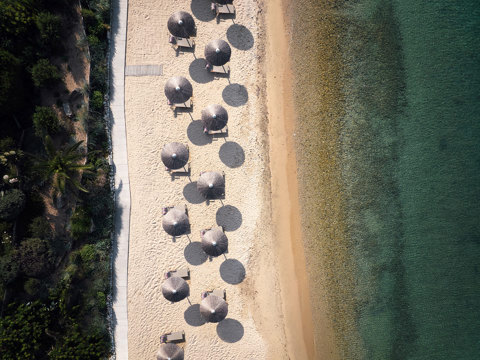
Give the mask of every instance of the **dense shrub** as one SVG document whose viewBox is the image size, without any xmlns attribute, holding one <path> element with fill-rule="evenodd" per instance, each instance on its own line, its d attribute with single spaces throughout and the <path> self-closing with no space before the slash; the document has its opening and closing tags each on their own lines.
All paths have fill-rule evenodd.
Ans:
<svg viewBox="0 0 480 360">
<path fill-rule="evenodd" d="M 35 86 L 39 87 L 43 86 L 50 87 L 61 79 L 60 73 L 57 67 L 49 62 L 47 59 L 41 59 L 32 67 L 32 79 Z"/>
<path fill-rule="evenodd" d="M 0 220 L 9 221 L 14 220 L 20 213 L 23 209 L 26 201 L 25 194 L 21 190 L 15 189 L 11 189 L 13 190 L 6 191 L 2 197 L 0 194 Z"/>
<path fill-rule="evenodd" d="M 38 238 L 28 238 L 23 240 L 17 252 L 16 257 L 21 270 L 24 274 L 30 277 L 44 277 L 52 269 L 54 261 L 54 254 L 47 240 Z"/>
<path fill-rule="evenodd" d="M 45 359 L 44 355 L 52 345 L 52 339 L 46 334 L 49 324 L 49 314 L 47 308 L 38 301 L 31 303 L 23 304 L 17 307 L 13 304 L 9 305 L 7 315 L 0 319 L 0 352 L 2 360 L 35 359 Z"/>
<path fill-rule="evenodd" d="M 104 97 L 103 93 L 101 91 L 95 90 L 92 95 L 90 99 L 90 105 L 92 110 L 99 112 L 103 111 L 103 107 Z"/>
<path fill-rule="evenodd" d="M 40 216 L 33 219 L 29 226 L 28 231 L 30 237 L 34 237 L 46 239 L 51 239 L 53 235 L 53 232 L 51 227 L 49 223 L 45 217 Z"/>
<path fill-rule="evenodd" d="M 71 227 L 71 234 L 73 238 L 77 240 L 82 238 L 89 234 L 91 226 L 91 219 L 90 215 L 87 210 L 83 207 L 80 206 L 76 208 L 75 212 L 72 216 L 70 221 Z"/>
<path fill-rule="evenodd" d="M 41 280 L 34 278 L 30 278 L 26 280 L 24 284 L 24 288 L 25 292 L 31 296 L 39 295 L 39 294 L 43 289 L 43 284 Z"/>
<path fill-rule="evenodd" d="M 19 71 L 18 67 L 21 62 L 16 57 L 7 51 L 0 49 L 0 113 L 5 113 L 7 110 L 12 108 L 11 103 L 12 101 L 16 101 L 15 96 L 17 93 L 16 85 L 18 82 Z"/>
<path fill-rule="evenodd" d="M 52 135 L 58 132 L 60 128 L 60 123 L 57 115 L 53 109 L 49 107 L 45 107 L 41 106 L 42 107 L 36 107 L 35 112 L 33 115 L 33 122 L 35 129 L 36 136 L 43 137 L 46 135 Z"/>
<path fill-rule="evenodd" d="M 9 284 L 13 282 L 16 278 L 19 272 L 19 266 L 13 257 L 9 254 L 5 254 L 4 256 L 0 257 L 0 281 L 4 286 Z"/>
<path fill-rule="evenodd" d="M 42 12 L 37 15 L 35 22 L 40 34 L 40 37 L 43 43 L 52 47 L 56 47 L 60 39 L 61 24 L 61 20 L 60 16 L 47 12 Z"/>
<path fill-rule="evenodd" d="M 69 360 L 73 359 L 92 360 L 97 360 L 104 357 L 108 350 L 108 343 L 104 335 L 98 334 L 82 334 L 80 328 L 77 324 L 74 324 L 68 331 L 63 339 L 61 344 L 55 347 L 49 354 L 49 359 L 54 360 Z"/>
</svg>

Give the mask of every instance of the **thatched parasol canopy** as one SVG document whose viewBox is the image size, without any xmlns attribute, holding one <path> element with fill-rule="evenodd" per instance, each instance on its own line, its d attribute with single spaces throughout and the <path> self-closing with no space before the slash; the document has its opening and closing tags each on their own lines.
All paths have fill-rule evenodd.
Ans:
<svg viewBox="0 0 480 360">
<path fill-rule="evenodd" d="M 169 17 L 167 25 L 168 29 L 172 35 L 178 37 L 187 38 L 195 34 L 195 23 L 193 17 L 189 13 L 182 11 L 178 11 Z"/>
<path fill-rule="evenodd" d="M 200 312 L 207 322 L 219 322 L 223 320 L 227 316 L 228 312 L 228 304 L 221 298 L 215 295 L 211 294 L 201 301 L 200 306 Z"/>
<path fill-rule="evenodd" d="M 170 235 L 175 236 L 179 236 L 187 232 L 189 226 L 189 222 L 187 214 L 183 211 L 177 208 L 173 208 L 168 211 L 164 216 L 162 221 L 162 225 L 165 231 Z"/>
<path fill-rule="evenodd" d="M 225 234 L 221 228 L 215 228 L 205 232 L 202 237 L 201 244 L 202 248 L 206 254 L 215 257 L 220 255 L 226 252 L 228 248 L 228 240 Z"/>
<path fill-rule="evenodd" d="M 228 119 L 228 114 L 225 108 L 220 105 L 213 104 L 206 107 L 202 112 L 202 120 L 207 130 L 213 130 L 215 131 L 220 130 L 226 126 Z"/>
<path fill-rule="evenodd" d="M 184 167 L 188 161 L 189 157 L 189 152 L 188 147 L 183 144 L 177 142 L 173 142 L 165 145 L 161 153 L 161 157 L 162 161 L 167 168 L 175 170 Z"/>
<path fill-rule="evenodd" d="M 212 41 L 206 45 L 204 52 L 205 57 L 208 63 L 217 66 L 221 66 L 225 64 L 230 60 L 231 54 L 231 49 L 229 45 L 226 41 L 219 39 Z"/>
<path fill-rule="evenodd" d="M 220 173 L 216 172 L 203 172 L 200 176 L 197 182 L 197 189 L 205 198 L 210 199 L 221 197 L 225 191 L 225 182 L 224 178 Z"/>
<path fill-rule="evenodd" d="M 184 349 L 175 344 L 171 343 L 165 343 L 160 346 L 160 347 L 157 353 L 157 360 L 184 360 Z"/>
<path fill-rule="evenodd" d="M 186 298 L 189 294 L 189 287 L 186 281 L 182 278 L 176 276 L 172 276 L 167 279 L 162 285 L 162 292 L 164 297 L 168 300 L 173 302 L 177 302 L 182 300 Z"/>
<path fill-rule="evenodd" d="M 172 77 L 166 82 L 164 91 L 166 96 L 170 102 L 175 103 L 183 103 L 187 101 L 191 97 L 193 93 L 193 89 L 191 83 L 184 77 Z"/>
</svg>

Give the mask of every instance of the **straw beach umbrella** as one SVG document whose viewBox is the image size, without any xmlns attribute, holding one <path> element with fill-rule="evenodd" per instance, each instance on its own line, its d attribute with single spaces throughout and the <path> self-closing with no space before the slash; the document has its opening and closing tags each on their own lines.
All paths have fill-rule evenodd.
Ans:
<svg viewBox="0 0 480 360">
<path fill-rule="evenodd" d="M 228 114 L 225 108 L 220 105 L 213 104 L 206 107 L 202 112 L 202 120 L 207 130 L 213 130 L 215 131 L 220 130 L 225 127 L 228 121 Z"/>
<path fill-rule="evenodd" d="M 189 157 L 189 152 L 188 147 L 183 144 L 177 142 L 173 142 L 165 145 L 161 153 L 161 157 L 162 161 L 167 168 L 175 170 L 184 167 L 188 161 Z"/>
<path fill-rule="evenodd" d="M 226 252 L 228 248 L 228 240 L 225 234 L 221 228 L 216 228 L 208 230 L 204 233 L 201 240 L 201 244 L 202 248 L 206 254 L 215 257 L 220 255 Z"/>
<path fill-rule="evenodd" d="M 183 211 L 176 208 L 172 208 L 164 216 L 162 221 L 162 225 L 165 231 L 170 235 L 175 236 L 179 236 L 187 232 L 189 226 L 189 222 L 187 214 Z"/>
<path fill-rule="evenodd" d="M 168 29 L 172 35 L 178 37 L 187 38 L 195 34 L 195 23 L 193 17 L 188 13 L 184 11 L 178 11 L 170 16 L 168 20 L 167 25 Z"/>
<path fill-rule="evenodd" d="M 182 348 L 175 344 L 171 343 L 164 343 L 166 344 L 162 344 L 157 353 L 157 360 L 184 360 L 184 351 Z"/>
<path fill-rule="evenodd" d="M 191 97 L 193 93 L 193 89 L 191 83 L 184 77 L 172 77 L 166 82 L 164 91 L 166 96 L 170 102 L 175 103 L 183 103 L 187 101 Z"/>
<path fill-rule="evenodd" d="M 197 182 L 197 189 L 204 197 L 208 199 L 217 198 L 223 196 L 225 189 L 225 182 L 224 178 L 220 173 L 216 172 L 203 172 L 200 176 Z"/>
<path fill-rule="evenodd" d="M 216 66 L 221 66 L 225 64 L 230 60 L 231 54 L 231 49 L 229 45 L 226 41 L 219 39 L 212 41 L 206 45 L 204 52 L 205 57 L 208 62 L 209 63 Z"/>
<path fill-rule="evenodd" d="M 186 298 L 189 294 L 189 287 L 187 283 L 182 277 L 172 276 L 167 279 L 162 285 L 162 292 L 164 297 L 168 300 L 173 302 L 177 302 L 182 300 Z"/>
<path fill-rule="evenodd" d="M 201 301 L 200 308 L 200 312 L 206 321 L 216 323 L 222 321 L 227 316 L 228 312 L 228 305 L 225 300 L 215 295 L 211 294 Z"/>
</svg>

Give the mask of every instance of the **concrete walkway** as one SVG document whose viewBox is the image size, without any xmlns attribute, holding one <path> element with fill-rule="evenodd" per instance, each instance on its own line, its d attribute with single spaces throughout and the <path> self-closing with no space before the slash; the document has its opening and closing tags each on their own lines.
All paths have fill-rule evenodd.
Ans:
<svg viewBox="0 0 480 360">
<path fill-rule="evenodd" d="M 110 110 L 113 163 L 115 178 L 115 232 L 113 248 L 113 326 L 116 360 L 128 359 L 128 329 L 127 306 L 127 288 L 130 210 L 130 195 L 127 154 L 124 102 L 124 80 L 128 0 L 112 0 L 112 25 L 110 49 Z"/>
</svg>

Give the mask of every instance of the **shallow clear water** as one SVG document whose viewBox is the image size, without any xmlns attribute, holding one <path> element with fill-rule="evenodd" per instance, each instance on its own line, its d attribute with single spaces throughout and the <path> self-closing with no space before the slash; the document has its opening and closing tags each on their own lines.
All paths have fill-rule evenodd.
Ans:
<svg viewBox="0 0 480 360">
<path fill-rule="evenodd" d="M 369 359 L 477 359 L 480 355 L 480 46 L 480 4 L 476 1 L 367 0 L 346 3 L 340 12 L 348 20 L 342 50 L 345 67 L 345 110 L 340 138 L 342 177 L 345 188 L 348 237 L 353 241 L 356 286 L 354 293 L 357 310 L 357 326 L 362 340 L 363 356 Z"/>
</svg>

